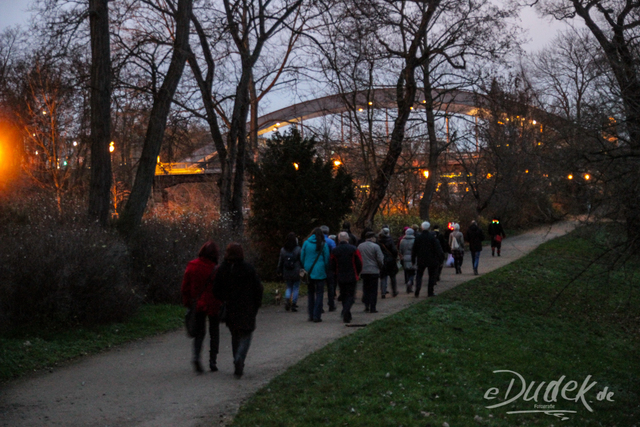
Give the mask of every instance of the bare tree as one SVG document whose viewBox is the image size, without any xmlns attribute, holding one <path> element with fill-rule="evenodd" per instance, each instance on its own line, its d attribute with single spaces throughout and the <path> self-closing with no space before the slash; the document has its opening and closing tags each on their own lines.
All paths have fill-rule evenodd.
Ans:
<svg viewBox="0 0 640 427">
<path fill-rule="evenodd" d="M 189 51 L 189 34 L 193 0 L 178 0 L 177 7 L 172 4 L 168 3 L 172 9 L 175 22 L 175 36 L 171 61 L 159 91 L 154 101 L 149 118 L 149 122 L 134 184 L 129 198 L 118 224 L 119 229 L 128 234 L 133 232 L 140 225 L 152 188 L 158 155 L 160 151 L 166 127 L 166 122 L 176 90 L 182 75 Z"/>
<path fill-rule="evenodd" d="M 109 148 L 111 132 L 111 60 L 109 22 L 108 0 L 89 0 L 90 31 L 91 35 L 91 110 L 91 174 L 88 211 L 91 218 L 106 226 L 110 210 L 110 199 L 112 180 L 112 168 Z"/>
</svg>

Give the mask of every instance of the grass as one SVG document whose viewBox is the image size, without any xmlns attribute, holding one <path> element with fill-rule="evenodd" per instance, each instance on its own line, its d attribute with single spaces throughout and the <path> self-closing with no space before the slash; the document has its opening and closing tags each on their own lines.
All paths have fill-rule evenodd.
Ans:
<svg viewBox="0 0 640 427">
<path fill-rule="evenodd" d="M 128 322 L 90 327 L 26 328 L 11 331 L 0 335 L 0 382 L 11 380 L 42 369 L 50 369 L 74 359 L 106 350 L 118 345 L 150 336 L 183 328 L 185 309 L 179 305 L 160 304 L 156 305 L 144 305 Z M 275 289 L 283 296 L 287 285 L 277 282 L 264 282 L 263 305 L 274 305 Z M 300 288 L 300 295 L 306 295 L 306 289 Z"/>
<path fill-rule="evenodd" d="M 31 328 L 11 331 L 0 336 L 0 381 L 5 381 L 42 369 L 50 369 L 72 359 L 100 352 L 121 344 L 157 334 L 177 329 L 183 325 L 185 309 L 178 305 L 144 305 L 127 323 L 122 323 L 89 327 L 42 329 Z"/>
<path fill-rule="evenodd" d="M 575 233 L 543 245 L 530 255 L 508 266 L 377 322 L 314 353 L 273 380 L 242 406 L 234 421 L 234 426 L 442 426 L 446 423 L 451 426 L 592 426 L 623 427 L 640 426 L 640 338 L 640 264 L 630 262 L 614 270 L 607 268 L 611 261 L 603 247 L 606 233 L 591 232 L 600 241 Z M 572 380 L 581 385 L 589 375 L 597 384 L 585 394 L 591 413 L 581 401 L 567 401 L 559 393 L 556 402 L 544 402 L 544 393 L 549 382 L 565 377 L 561 386 Z M 533 384 L 530 397 L 541 382 L 545 382 L 536 402 L 520 400 L 492 410 L 486 407 L 503 402 L 513 374 L 493 372 L 497 370 L 510 370 L 522 375 L 528 385 Z M 511 411 L 535 410 L 534 404 L 553 404 L 556 410 L 565 410 L 566 421 L 543 413 L 507 414 Z M 606 386 L 613 402 L 597 400 L 598 395 Z M 490 388 L 500 389 L 496 399 L 484 399 Z M 516 380 L 511 397 L 521 388 L 520 380 Z M 577 396 L 575 390 L 566 392 L 567 397 Z"/>
</svg>

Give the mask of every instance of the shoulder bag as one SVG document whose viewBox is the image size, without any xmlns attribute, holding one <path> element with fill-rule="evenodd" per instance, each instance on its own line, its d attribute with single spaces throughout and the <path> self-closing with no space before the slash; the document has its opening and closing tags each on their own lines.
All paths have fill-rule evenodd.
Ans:
<svg viewBox="0 0 640 427">
<path fill-rule="evenodd" d="M 313 270 L 320 256 L 323 252 L 324 246 L 324 242 L 310 269 L 308 273 L 304 268 L 300 268 L 300 274 L 301 282 L 308 285 L 309 283 L 310 278 L 310 274 Z"/>
</svg>

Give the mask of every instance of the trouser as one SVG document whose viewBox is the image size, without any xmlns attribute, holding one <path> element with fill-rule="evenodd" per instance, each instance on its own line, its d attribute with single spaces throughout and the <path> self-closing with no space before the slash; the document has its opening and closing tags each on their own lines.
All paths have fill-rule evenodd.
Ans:
<svg viewBox="0 0 640 427">
<path fill-rule="evenodd" d="M 380 277 L 380 281 L 381 295 L 385 295 L 387 292 L 387 279 L 390 278 L 391 286 L 393 295 L 397 294 L 397 285 L 396 274 L 393 274 L 389 275 L 381 275 Z"/>
<path fill-rule="evenodd" d="M 234 364 L 237 367 L 243 368 L 248 351 L 251 343 L 252 337 L 252 331 L 243 330 L 239 329 L 230 329 L 232 340 L 232 350 L 233 354 Z"/>
<path fill-rule="evenodd" d="M 320 320 L 321 318 L 323 303 L 323 299 L 325 280 L 318 280 L 310 279 L 308 287 L 308 308 L 309 320 Z"/>
<path fill-rule="evenodd" d="M 292 304 L 296 305 L 297 303 L 299 293 L 300 279 L 294 280 L 287 280 L 286 283 L 287 288 L 285 292 L 285 300 L 287 301 L 291 299 Z"/>
<path fill-rule="evenodd" d="M 434 296 L 434 287 L 436 283 L 436 278 L 438 266 L 421 266 L 419 265 L 417 270 L 415 296 L 418 297 L 421 289 L 422 284 L 422 280 L 425 270 L 428 270 L 428 296 Z"/>
<path fill-rule="evenodd" d="M 335 279 L 332 277 L 328 277 L 326 281 L 327 285 L 327 290 L 328 306 L 331 310 L 335 309 L 335 304 L 336 290 Z"/>
<path fill-rule="evenodd" d="M 404 272 L 405 284 L 407 288 L 407 292 L 411 292 L 412 291 L 416 270 L 414 269 L 406 269 L 405 267 Z"/>
<path fill-rule="evenodd" d="M 493 237 L 491 241 L 491 245 L 492 255 L 494 254 L 495 249 L 497 249 L 497 252 L 500 256 L 501 250 L 501 241 L 499 241 L 495 240 L 495 236 Z"/>
<path fill-rule="evenodd" d="M 365 309 L 372 311 L 376 311 L 378 285 L 379 274 L 362 274 L 363 288 L 363 301 L 365 305 Z"/>
<path fill-rule="evenodd" d="M 464 256 L 464 251 L 458 250 L 454 250 L 452 254 L 452 255 L 454 259 L 454 266 L 456 270 L 457 274 L 461 272 L 461 266 L 463 262 Z"/>
<path fill-rule="evenodd" d="M 480 251 L 476 252 L 471 252 L 473 268 L 474 272 L 477 272 L 478 268 L 479 262 Z"/>
<path fill-rule="evenodd" d="M 210 347 L 210 355 L 209 359 L 211 363 L 216 364 L 218 351 L 219 351 L 219 341 L 220 337 L 219 328 L 219 320 L 218 316 L 209 316 L 204 312 L 196 312 L 196 336 L 194 337 L 193 348 L 193 361 L 200 361 L 201 356 L 200 356 L 206 332 L 206 321 L 208 317 L 209 323 Z"/>
<path fill-rule="evenodd" d="M 350 321 L 352 317 L 351 313 L 351 309 L 353 305 L 355 300 L 356 282 L 347 282 L 345 283 L 340 283 L 338 284 L 340 291 L 340 298 L 342 302 L 342 315 L 345 321 Z"/>
</svg>

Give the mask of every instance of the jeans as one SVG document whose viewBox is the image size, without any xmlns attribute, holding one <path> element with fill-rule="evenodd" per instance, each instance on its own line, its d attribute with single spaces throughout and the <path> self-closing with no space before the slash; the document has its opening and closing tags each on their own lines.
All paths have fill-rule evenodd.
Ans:
<svg viewBox="0 0 640 427">
<path fill-rule="evenodd" d="M 397 292 L 397 287 L 396 274 L 392 274 L 394 275 L 385 275 L 380 277 L 380 281 L 381 295 L 385 295 L 387 292 L 387 278 L 390 278 L 392 291 L 392 292 L 394 296 Z"/>
<path fill-rule="evenodd" d="M 335 302 L 336 290 L 335 279 L 331 277 L 328 277 L 326 282 L 327 284 L 327 289 L 328 305 L 329 309 L 335 309 Z"/>
<path fill-rule="evenodd" d="M 355 300 L 356 282 L 349 282 L 347 283 L 339 283 L 338 285 L 340 289 L 340 297 L 342 301 L 342 315 L 345 322 L 348 322 L 352 320 L 351 309 Z"/>
<path fill-rule="evenodd" d="M 291 297 L 292 304 L 297 304 L 298 297 L 299 293 L 300 279 L 295 279 L 297 280 L 287 280 L 286 283 L 287 288 L 285 292 L 285 300 L 289 300 Z"/>
<path fill-rule="evenodd" d="M 320 320 L 322 312 L 323 306 L 323 298 L 325 281 L 324 279 L 320 280 L 310 279 L 308 287 L 308 308 L 309 320 Z"/>
<path fill-rule="evenodd" d="M 238 365 L 242 368 L 244 367 L 244 363 L 252 340 L 252 331 L 241 330 L 237 329 L 230 329 L 232 337 L 232 348 L 234 363 L 237 367 Z"/>
<path fill-rule="evenodd" d="M 434 296 L 434 287 L 436 283 L 438 269 L 438 265 L 432 266 L 420 266 L 419 264 L 416 277 L 416 283 L 415 296 L 418 297 L 422 286 L 422 279 L 426 268 L 428 271 L 428 296 Z"/>
<path fill-rule="evenodd" d="M 372 311 L 376 310 L 377 299 L 378 283 L 379 274 L 362 274 L 363 288 L 363 301 L 365 305 L 365 309 Z"/>
<path fill-rule="evenodd" d="M 480 251 L 476 252 L 471 252 L 472 261 L 474 272 L 477 271 L 479 262 L 480 252 Z"/>
<path fill-rule="evenodd" d="M 200 356 L 206 332 L 206 320 L 209 319 L 210 351 L 210 358 L 209 356 L 210 363 L 216 364 L 219 347 L 220 334 L 219 331 L 219 320 L 218 316 L 209 316 L 204 312 L 196 312 L 196 335 L 194 339 L 193 350 L 193 361 L 200 361 Z"/>
<path fill-rule="evenodd" d="M 405 283 L 408 292 L 413 286 L 416 270 L 412 269 L 404 269 L 404 273 Z"/>
</svg>

